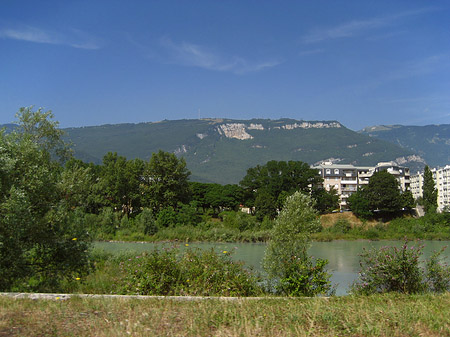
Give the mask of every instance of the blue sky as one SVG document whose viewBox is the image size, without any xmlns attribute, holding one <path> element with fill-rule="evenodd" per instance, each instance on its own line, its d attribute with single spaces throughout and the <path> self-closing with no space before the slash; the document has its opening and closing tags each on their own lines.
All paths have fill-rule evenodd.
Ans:
<svg viewBox="0 0 450 337">
<path fill-rule="evenodd" d="M 369 125 L 388 124 L 419 125 L 450 123 L 450 1 L 319 1 L 218 1 L 48 0 L 1 0 L 0 5 L 0 124 L 13 121 L 15 112 L 22 106 L 43 107 L 52 111 L 62 127 L 157 121 L 167 119 L 221 117 L 238 119 L 286 117 L 307 120 L 337 120 L 355 131 Z"/>
</svg>

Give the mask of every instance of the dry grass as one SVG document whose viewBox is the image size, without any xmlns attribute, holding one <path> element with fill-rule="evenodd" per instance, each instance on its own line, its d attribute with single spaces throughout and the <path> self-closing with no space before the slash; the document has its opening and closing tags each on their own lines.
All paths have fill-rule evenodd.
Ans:
<svg viewBox="0 0 450 337">
<path fill-rule="evenodd" d="M 225 301 L 216 300 L 190 301 L 147 299 L 143 300 L 131 299 L 110 299 L 74 298 L 64 301 L 17 299 L 0 297 L 0 336 L 138 336 L 390 336 L 450 336 L 450 293 L 442 295 L 431 295 L 409 296 L 392 294 L 367 297 L 345 297 L 305 299 L 276 299 Z"/>
<path fill-rule="evenodd" d="M 360 227 L 365 225 L 366 226 L 370 227 L 376 225 L 377 222 L 372 220 L 371 221 L 367 221 L 365 224 L 359 219 L 351 212 L 344 212 L 342 213 L 337 213 L 325 214 L 321 216 L 321 222 L 322 226 L 326 228 L 329 227 L 333 226 L 338 220 L 345 220 L 349 222 L 352 227 Z"/>
</svg>

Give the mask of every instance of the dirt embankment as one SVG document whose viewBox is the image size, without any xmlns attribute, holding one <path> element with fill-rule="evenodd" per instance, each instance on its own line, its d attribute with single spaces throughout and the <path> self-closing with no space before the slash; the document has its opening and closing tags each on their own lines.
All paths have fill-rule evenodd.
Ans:
<svg viewBox="0 0 450 337">
<path fill-rule="evenodd" d="M 322 226 L 326 228 L 329 227 L 333 226 L 336 222 L 340 220 L 344 220 L 348 222 L 352 227 L 365 226 L 373 226 L 378 222 L 371 220 L 373 221 L 368 221 L 364 223 L 360 220 L 351 212 L 343 212 L 341 213 L 336 213 L 326 214 L 321 216 L 321 222 Z"/>
</svg>

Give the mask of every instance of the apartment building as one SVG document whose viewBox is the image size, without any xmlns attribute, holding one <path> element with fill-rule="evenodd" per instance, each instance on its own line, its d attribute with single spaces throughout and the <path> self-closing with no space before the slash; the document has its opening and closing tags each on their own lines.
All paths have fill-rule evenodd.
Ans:
<svg viewBox="0 0 450 337">
<path fill-rule="evenodd" d="M 438 211 L 442 211 L 446 209 L 450 208 L 450 165 L 447 165 L 443 168 L 432 168 L 431 170 L 435 184 L 438 194 Z M 423 172 L 419 172 L 416 174 L 411 176 L 411 190 L 415 199 L 423 196 Z"/>
<path fill-rule="evenodd" d="M 334 164 L 330 162 L 324 162 L 312 168 L 319 170 L 318 171 L 321 176 L 322 176 L 324 188 L 329 191 L 332 187 L 336 190 L 340 198 L 340 209 L 347 209 L 347 200 L 351 195 L 357 191 L 359 187 L 368 184 L 371 176 L 376 172 L 384 170 L 388 172 L 396 177 L 403 191 L 410 189 L 410 175 L 409 168 L 400 166 L 393 162 L 383 162 L 379 163 L 375 166 L 356 166 L 349 164 Z"/>
</svg>

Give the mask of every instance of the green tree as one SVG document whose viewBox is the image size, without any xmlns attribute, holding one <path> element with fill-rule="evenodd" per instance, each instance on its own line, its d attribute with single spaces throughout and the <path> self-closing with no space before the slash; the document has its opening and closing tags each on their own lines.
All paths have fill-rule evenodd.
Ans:
<svg viewBox="0 0 450 337">
<path fill-rule="evenodd" d="M 386 171 L 380 171 L 373 174 L 369 181 L 369 183 L 364 190 L 364 194 L 368 199 L 371 210 L 380 212 L 383 215 L 392 216 L 402 210 L 403 206 L 403 202 L 398 181 L 395 177 Z"/>
<path fill-rule="evenodd" d="M 145 167 L 142 178 L 141 191 L 143 194 L 145 205 L 157 212 L 168 207 L 176 208 L 179 203 L 185 203 L 189 202 L 190 194 L 190 190 L 188 180 L 190 173 L 186 166 L 186 161 L 182 158 L 178 158 L 172 153 L 165 152 L 160 150 L 158 153 L 154 153 Z"/>
<path fill-rule="evenodd" d="M 312 196 L 316 203 L 315 207 L 319 212 L 323 214 L 331 212 L 334 210 L 339 209 L 339 196 L 336 190 L 332 188 L 328 191 L 323 188 L 314 188 L 312 191 Z"/>
<path fill-rule="evenodd" d="M 13 133 L 6 135 L 0 131 L 0 290 L 27 290 L 56 291 L 61 280 L 79 276 L 87 271 L 87 234 L 82 225 L 76 221 L 77 216 L 72 209 L 73 204 L 66 202 L 67 183 L 61 177 L 62 168 L 56 160 L 63 161 L 68 152 L 65 144 L 61 139 L 61 131 L 57 128 L 58 123 L 52 120 L 53 115 L 49 112 L 35 111 L 31 107 L 21 109 L 17 115 L 19 127 Z M 77 186 L 72 187 L 77 190 Z"/>
<path fill-rule="evenodd" d="M 144 171 L 145 163 L 140 159 L 128 160 L 124 157 L 110 152 L 104 156 L 100 180 L 97 189 L 103 193 L 105 205 L 112 207 L 117 211 L 119 210 L 128 215 L 134 210 L 140 209 L 141 201 L 141 194 L 140 187 Z"/>
<path fill-rule="evenodd" d="M 435 188 L 435 184 L 432 173 L 429 167 L 425 166 L 424 172 L 423 193 L 423 201 L 425 212 L 432 212 L 436 210 L 438 205 L 437 202 L 437 189 Z"/>
<path fill-rule="evenodd" d="M 324 269 L 328 261 L 318 259 L 315 267 L 307 251 L 310 241 L 310 234 L 321 228 L 320 222 L 317 211 L 313 208 L 314 202 L 310 196 L 296 192 L 287 198 L 284 206 L 280 213 L 276 219 L 272 235 L 272 239 L 267 246 L 263 262 L 263 266 L 268 275 L 269 279 L 277 283 L 276 288 L 278 291 L 291 296 L 313 296 L 319 294 L 329 293 L 332 289 L 329 279 L 330 277 Z"/>
<path fill-rule="evenodd" d="M 296 191 L 307 192 L 311 192 L 312 187 L 319 185 L 322 181 L 322 179 L 316 170 L 310 168 L 309 165 L 300 161 L 273 161 L 268 162 L 264 165 L 258 165 L 253 168 L 249 168 L 246 175 L 240 183 L 244 190 L 245 203 L 249 208 L 254 206 L 259 193 L 269 194 L 275 201 L 270 208 L 265 207 L 266 215 L 271 216 L 277 212 L 277 201 L 282 192 L 286 192 L 290 195 Z"/>
<path fill-rule="evenodd" d="M 347 200 L 347 203 L 350 208 L 355 215 L 360 218 L 367 219 L 371 218 L 373 215 L 367 196 L 365 195 L 365 191 L 363 188 L 359 188 L 357 192 L 352 194 Z"/>
</svg>

